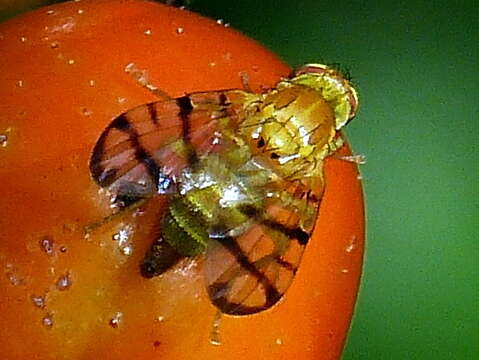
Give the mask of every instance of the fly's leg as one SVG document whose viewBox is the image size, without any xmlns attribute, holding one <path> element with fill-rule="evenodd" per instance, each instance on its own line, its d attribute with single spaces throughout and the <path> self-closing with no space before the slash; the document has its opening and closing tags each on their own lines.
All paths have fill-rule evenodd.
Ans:
<svg viewBox="0 0 479 360">
<path fill-rule="evenodd" d="M 364 165 L 366 162 L 366 156 L 362 154 L 359 154 L 355 155 L 350 155 L 340 156 L 336 157 L 337 159 L 345 161 L 354 163 L 358 165 Z"/>
<path fill-rule="evenodd" d="M 343 146 L 345 142 L 342 136 L 337 136 L 329 145 L 330 149 L 330 153 L 334 153 L 338 150 Z"/>
<path fill-rule="evenodd" d="M 128 214 L 132 214 L 136 211 L 141 208 L 141 206 L 145 204 L 147 198 L 143 198 L 133 203 L 127 205 L 126 207 L 120 208 L 120 210 L 112 214 L 105 217 L 99 221 L 88 225 L 84 227 L 85 238 L 89 238 L 93 232 L 105 225 L 110 223 L 115 220 L 120 219 Z"/>
<path fill-rule="evenodd" d="M 330 154 L 334 154 L 333 157 L 337 159 L 345 161 L 354 163 L 358 165 L 362 165 L 366 163 L 366 159 L 365 155 L 361 154 L 351 155 L 336 155 L 335 152 L 341 148 L 344 144 L 345 142 L 343 138 L 344 134 L 336 138 L 329 144 L 329 148 Z"/>
<path fill-rule="evenodd" d="M 222 312 L 218 309 L 216 312 L 213 322 L 212 327 L 210 334 L 210 343 L 213 345 L 221 345 L 220 332 L 220 328 L 222 316 Z"/>
<path fill-rule="evenodd" d="M 173 98 L 165 92 L 161 90 L 156 86 L 149 81 L 147 71 L 139 68 L 137 66 L 135 63 L 129 63 L 125 68 L 125 72 L 129 74 L 138 84 L 146 89 L 158 98 L 166 100 L 170 100 Z"/>
<path fill-rule="evenodd" d="M 248 73 L 244 71 L 242 71 L 239 73 L 241 82 L 244 90 L 247 92 L 251 93 L 253 92 L 250 86 L 250 77 Z"/>
</svg>

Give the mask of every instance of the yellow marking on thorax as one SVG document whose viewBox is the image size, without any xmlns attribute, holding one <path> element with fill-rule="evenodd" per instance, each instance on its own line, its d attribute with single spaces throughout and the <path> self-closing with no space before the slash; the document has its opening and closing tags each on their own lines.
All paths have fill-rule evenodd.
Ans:
<svg viewBox="0 0 479 360">
<path fill-rule="evenodd" d="M 246 140 L 249 142 L 252 153 L 261 161 L 267 164 L 283 177 L 289 177 L 296 173 L 299 178 L 308 172 L 308 176 L 316 176 L 312 173 L 317 166 L 320 173 L 320 162 L 327 154 L 328 145 L 335 136 L 335 122 L 333 109 L 317 90 L 306 86 L 293 84 L 285 81 L 279 84 L 278 88 L 264 95 L 264 100 L 259 104 L 255 115 L 246 117 L 242 125 Z"/>
</svg>

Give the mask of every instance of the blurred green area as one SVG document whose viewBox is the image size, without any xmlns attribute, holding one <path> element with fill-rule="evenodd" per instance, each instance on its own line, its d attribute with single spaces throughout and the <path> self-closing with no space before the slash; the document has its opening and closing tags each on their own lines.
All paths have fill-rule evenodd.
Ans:
<svg viewBox="0 0 479 360">
<path fill-rule="evenodd" d="M 214 18 L 222 18 L 236 28 L 270 48 L 293 66 L 316 61 L 338 62 L 349 70 L 359 90 L 361 104 L 359 114 L 346 130 L 355 152 L 367 155 L 367 164 L 362 167 L 367 207 L 367 248 L 363 279 L 354 321 L 343 359 L 479 359 L 479 41 L 479 3 L 472 1 L 402 1 L 386 2 L 247 0 L 237 1 L 197 0 L 192 3 L 193 10 Z"/>
<path fill-rule="evenodd" d="M 37 7 L 55 2 L 54 0 L 0 0 L 0 21 L 3 21 L 12 17 L 20 13 L 37 8 Z"/>
<path fill-rule="evenodd" d="M 479 359 L 479 65 L 479 3 L 472 1 L 417 1 L 367 2 L 300 0 L 244 0 L 240 1 L 192 0 L 189 8 L 210 17 L 221 19 L 270 48 L 293 66 L 309 62 L 337 62 L 350 71 L 359 89 L 361 104 L 359 115 L 347 128 L 347 134 L 356 152 L 367 156 L 368 163 L 362 167 L 367 206 L 367 250 L 362 284 L 356 312 L 343 360 L 360 359 Z M 12 15 L 1 12 L 0 20 Z"/>
</svg>

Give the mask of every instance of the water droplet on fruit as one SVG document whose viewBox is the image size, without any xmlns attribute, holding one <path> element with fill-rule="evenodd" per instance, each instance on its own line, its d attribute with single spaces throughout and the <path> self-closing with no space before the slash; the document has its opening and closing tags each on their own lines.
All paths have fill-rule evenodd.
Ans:
<svg viewBox="0 0 479 360">
<path fill-rule="evenodd" d="M 342 270 L 341 268 L 341 273 L 345 274 L 349 273 L 349 269 L 343 268 Z"/>
<path fill-rule="evenodd" d="M 68 64 L 73 65 L 75 62 L 75 60 L 71 59 L 69 59 L 68 62 Z"/>
<path fill-rule="evenodd" d="M 148 29 L 144 31 L 144 34 L 147 35 L 151 35 L 152 33 L 151 29 Z"/>
<path fill-rule="evenodd" d="M 59 43 L 58 41 L 54 41 L 50 43 L 50 48 L 55 49 L 59 48 Z"/>
<path fill-rule="evenodd" d="M 6 147 L 8 144 L 8 136 L 5 134 L 0 134 L 0 146 L 2 147 Z"/>
<path fill-rule="evenodd" d="M 27 38 L 23 36 L 21 36 L 20 39 L 20 41 L 25 43 L 27 40 Z"/>
<path fill-rule="evenodd" d="M 60 291 L 64 291 L 68 289 L 72 284 L 72 281 L 69 273 L 67 273 L 59 277 L 56 283 L 56 288 Z"/>
<path fill-rule="evenodd" d="M 121 312 L 117 312 L 114 316 L 114 317 L 110 319 L 109 324 L 112 328 L 118 328 L 118 327 L 122 321 L 123 314 Z"/>
<path fill-rule="evenodd" d="M 89 80 L 89 85 L 92 87 L 94 87 L 96 83 L 95 80 Z"/>
<path fill-rule="evenodd" d="M 84 107 L 81 110 L 81 114 L 85 116 L 90 116 L 92 113 L 93 112 L 88 109 Z"/>
<path fill-rule="evenodd" d="M 216 20 L 217 24 L 222 25 L 225 27 L 229 27 L 230 25 L 229 23 L 225 23 L 224 19 L 218 19 Z"/>
<path fill-rule="evenodd" d="M 133 217 L 139 217 L 144 215 L 145 214 L 145 210 L 141 207 L 138 207 L 133 213 Z"/>
<path fill-rule="evenodd" d="M 54 249 L 53 240 L 49 238 L 44 238 L 40 240 L 40 246 L 41 248 L 47 255 L 52 256 L 54 252 Z"/>
<path fill-rule="evenodd" d="M 52 15 L 55 14 L 55 11 L 53 10 L 49 10 L 45 13 L 48 15 Z"/>
<path fill-rule="evenodd" d="M 283 344 L 283 340 L 281 338 L 277 338 L 275 341 L 276 344 L 278 345 L 282 345 Z"/>
<path fill-rule="evenodd" d="M 16 86 L 21 88 L 25 86 L 23 85 L 25 85 L 23 80 L 19 80 L 16 82 Z"/>
<path fill-rule="evenodd" d="M 23 278 L 19 275 L 18 271 L 15 267 L 14 265 L 9 263 L 10 264 L 6 264 L 5 274 L 12 285 L 17 286 L 24 284 L 24 282 Z"/>
<path fill-rule="evenodd" d="M 113 240 L 115 241 L 124 242 L 128 241 L 131 229 L 127 226 L 125 226 L 125 227 L 119 230 L 119 232 L 114 234 L 113 236 Z"/>
<path fill-rule="evenodd" d="M 353 235 L 350 240 L 345 249 L 345 251 L 348 253 L 352 253 L 350 252 L 354 251 L 357 246 L 356 241 L 357 243 L 357 239 L 356 236 Z"/>
<path fill-rule="evenodd" d="M 133 247 L 130 241 L 131 237 L 132 236 L 134 231 L 132 226 L 130 225 L 126 225 L 122 228 L 119 231 L 113 235 L 113 240 L 117 242 L 118 244 L 118 248 L 120 249 L 121 253 L 128 256 L 132 254 L 133 250 Z"/>
<path fill-rule="evenodd" d="M 35 306 L 42 309 L 45 307 L 45 298 L 44 296 L 36 295 L 32 295 L 31 298 L 32 301 Z"/>
<path fill-rule="evenodd" d="M 23 282 L 21 278 L 14 272 L 8 272 L 7 275 L 7 277 L 12 285 L 17 286 L 22 284 Z"/>
<path fill-rule="evenodd" d="M 84 10 L 80 9 L 76 12 L 79 14 L 83 14 L 84 12 Z"/>
<path fill-rule="evenodd" d="M 184 33 L 184 29 L 183 27 L 179 27 L 176 29 L 176 33 L 178 34 L 182 34 Z"/>
<path fill-rule="evenodd" d="M 48 314 L 43 317 L 42 322 L 43 326 L 45 326 L 47 328 L 51 328 L 53 325 L 53 316 L 50 314 Z"/>
<path fill-rule="evenodd" d="M 127 245 L 125 246 L 121 249 L 123 254 L 127 256 L 131 255 L 133 251 L 133 249 L 132 245 Z"/>
</svg>

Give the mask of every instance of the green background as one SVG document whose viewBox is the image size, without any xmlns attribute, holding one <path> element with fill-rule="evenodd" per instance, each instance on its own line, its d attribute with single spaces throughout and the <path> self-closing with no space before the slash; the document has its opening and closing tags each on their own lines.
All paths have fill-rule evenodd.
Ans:
<svg viewBox="0 0 479 360">
<path fill-rule="evenodd" d="M 349 69 L 359 89 L 361 105 L 359 114 L 346 131 L 356 153 L 367 155 L 367 164 L 362 166 L 367 208 L 367 248 L 362 284 L 352 328 L 343 359 L 479 359 L 479 41 L 479 2 L 437 1 L 384 1 L 380 2 L 264 0 L 216 1 L 193 0 L 192 6 L 194 10 L 214 18 L 222 18 L 233 26 L 267 46 L 293 66 L 316 61 L 336 62 Z"/>
<path fill-rule="evenodd" d="M 347 133 L 356 153 L 367 155 L 367 164 L 362 166 L 367 208 L 367 249 L 362 283 L 356 312 L 343 359 L 479 359 L 479 95 L 479 1 L 390 1 L 374 2 L 267 0 L 192 0 L 191 9 L 210 17 L 224 19 L 237 29 L 264 44 L 293 66 L 309 62 L 337 62 L 350 71 L 359 90 L 361 103 L 359 115 L 347 128 Z M 3 13 L 0 19 L 12 15 Z"/>
</svg>

